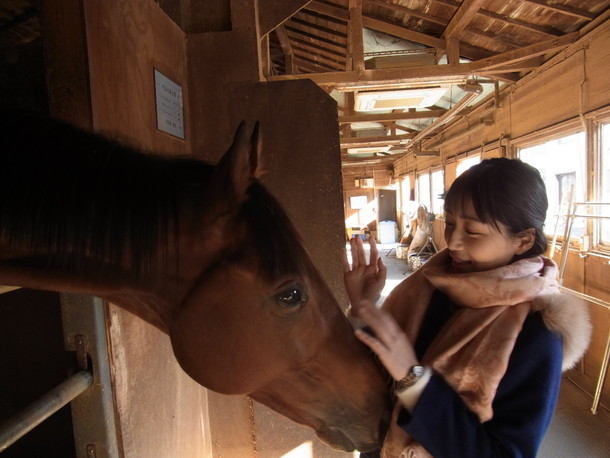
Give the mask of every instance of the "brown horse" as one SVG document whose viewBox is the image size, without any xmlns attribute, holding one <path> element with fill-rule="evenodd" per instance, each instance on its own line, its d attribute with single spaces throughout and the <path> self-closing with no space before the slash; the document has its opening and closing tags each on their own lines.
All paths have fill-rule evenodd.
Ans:
<svg viewBox="0 0 610 458">
<path fill-rule="evenodd" d="M 94 295 L 125 308 L 169 335 L 179 365 L 199 384 L 223 394 L 246 394 L 297 422 L 313 427 L 320 438 L 335 449 L 367 451 L 378 447 L 385 430 L 389 403 L 383 374 L 366 349 L 355 338 L 348 321 L 302 245 L 295 230 L 281 207 L 256 178 L 260 144 L 257 128 L 239 127 L 233 144 L 216 166 L 186 158 L 170 158 L 147 154 L 57 121 L 35 117 L 20 118 L 14 114 L 0 116 L 3 146 L 0 173 L 0 284 Z"/>
</svg>

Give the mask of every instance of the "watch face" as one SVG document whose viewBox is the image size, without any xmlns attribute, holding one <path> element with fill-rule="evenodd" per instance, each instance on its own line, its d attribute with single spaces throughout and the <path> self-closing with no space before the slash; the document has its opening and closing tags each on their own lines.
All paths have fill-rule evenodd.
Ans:
<svg viewBox="0 0 610 458">
<path fill-rule="evenodd" d="M 419 377 L 420 377 L 423 375 L 424 371 L 424 366 L 418 365 L 417 365 L 413 367 L 411 372 L 414 376 Z"/>
</svg>

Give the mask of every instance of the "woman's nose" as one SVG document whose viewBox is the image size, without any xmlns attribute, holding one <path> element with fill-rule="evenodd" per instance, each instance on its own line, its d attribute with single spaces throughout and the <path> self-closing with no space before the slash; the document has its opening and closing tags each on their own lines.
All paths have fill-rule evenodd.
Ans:
<svg viewBox="0 0 610 458">
<path fill-rule="evenodd" d="M 450 229 L 445 231 L 445 240 L 447 244 L 448 249 L 454 251 L 460 248 L 462 242 L 460 237 L 459 232 L 454 229 Z"/>
</svg>

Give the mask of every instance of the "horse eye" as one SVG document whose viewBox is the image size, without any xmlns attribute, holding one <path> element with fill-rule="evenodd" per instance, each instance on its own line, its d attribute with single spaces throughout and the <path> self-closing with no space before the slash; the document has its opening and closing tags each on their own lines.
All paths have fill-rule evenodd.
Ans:
<svg viewBox="0 0 610 458">
<path fill-rule="evenodd" d="M 307 296 L 300 286 L 296 285 L 291 285 L 276 295 L 276 300 L 279 305 L 283 307 L 290 308 L 298 306 L 303 303 L 307 301 Z"/>
</svg>

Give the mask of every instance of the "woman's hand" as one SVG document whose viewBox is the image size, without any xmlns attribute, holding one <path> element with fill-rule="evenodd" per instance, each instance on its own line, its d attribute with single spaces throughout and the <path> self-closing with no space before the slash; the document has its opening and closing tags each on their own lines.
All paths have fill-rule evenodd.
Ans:
<svg viewBox="0 0 610 458">
<path fill-rule="evenodd" d="M 406 376 L 413 366 L 418 365 L 418 360 L 412 345 L 408 339 L 406 334 L 402 331 L 393 317 L 385 311 L 376 307 L 368 301 L 364 301 L 360 306 L 359 311 L 360 317 L 374 333 L 374 336 L 362 329 L 356 329 L 355 332 L 356 337 L 368 346 L 375 353 L 390 375 L 397 381 L 401 380 Z"/>
<path fill-rule="evenodd" d="M 352 262 L 351 269 L 346 252 L 344 256 L 344 281 L 347 292 L 352 308 L 352 314 L 359 317 L 359 310 L 360 304 L 364 301 L 368 301 L 374 305 L 379 299 L 385 283 L 387 273 L 387 269 L 378 253 L 375 240 L 372 236 L 369 240 L 370 246 L 370 263 L 366 261 L 365 251 L 361 237 L 355 237 L 350 240 Z"/>
</svg>

